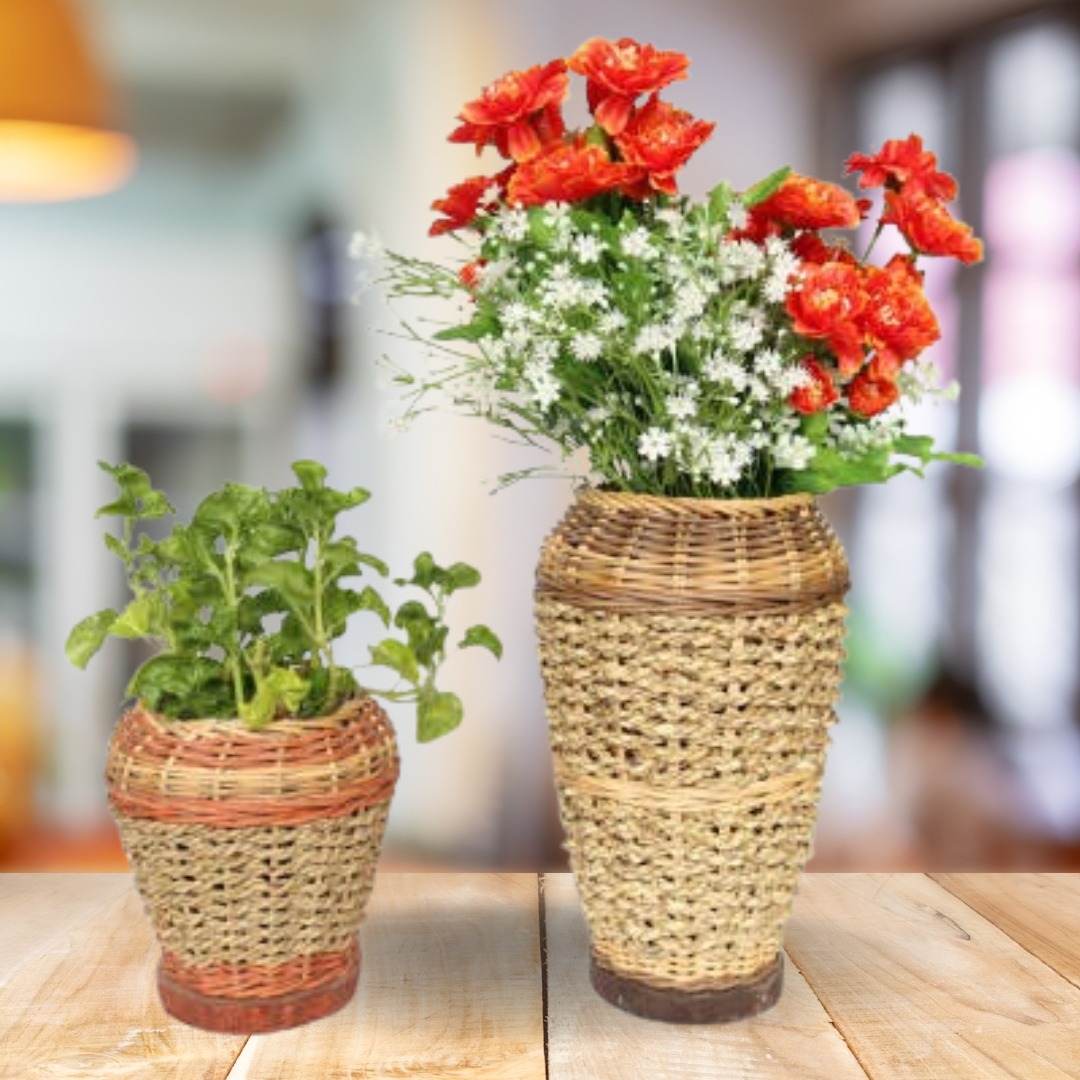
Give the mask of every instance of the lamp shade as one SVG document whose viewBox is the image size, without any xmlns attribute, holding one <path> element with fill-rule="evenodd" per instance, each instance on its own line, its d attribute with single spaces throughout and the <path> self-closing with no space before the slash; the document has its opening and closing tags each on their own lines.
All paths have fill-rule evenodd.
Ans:
<svg viewBox="0 0 1080 1080">
<path fill-rule="evenodd" d="M 135 148 L 131 139 L 114 128 L 110 92 L 88 49 L 78 18 L 67 0 L 0 0 L 0 202 L 46 202 L 103 194 L 121 185 L 135 166 Z"/>
</svg>

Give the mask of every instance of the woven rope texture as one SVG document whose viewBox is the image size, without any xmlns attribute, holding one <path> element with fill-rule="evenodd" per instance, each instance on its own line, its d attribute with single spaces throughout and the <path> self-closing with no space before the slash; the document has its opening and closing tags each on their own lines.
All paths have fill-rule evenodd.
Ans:
<svg viewBox="0 0 1080 1080">
<path fill-rule="evenodd" d="M 356 964 L 356 935 L 370 892 L 399 762 L 389 719 L 373 701 L 355 700 L 332 717 L 282 722 L 254 734 L 235 721 L 168 722 L 137 708 L 124 716 L 113 735 L 106 772 L 110 800 L 140 894 L 164 948 L 163 969 L 198 992 L 225 998 L 272 997 L 331 983 Z"/>
<path fill-rule="evenodd" d="M 666 499 L 588 492 L 581 496 L 545 546 L 538 579 L 537 620 L 550 731 L 567 843 L 598 961 L 606 968 L 655 987 L 688 991 L 721 989 L 753 979 L 776 961 L 799 873 L 808 855 L 843 652 L 846 561 L 830 529 L 810 498 L 728 502 Z"/>
</svg>

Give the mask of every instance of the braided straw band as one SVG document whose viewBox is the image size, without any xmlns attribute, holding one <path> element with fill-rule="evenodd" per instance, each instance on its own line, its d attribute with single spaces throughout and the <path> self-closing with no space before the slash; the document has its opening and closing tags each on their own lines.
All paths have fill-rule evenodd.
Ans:
<svg viewBox="0 0 1080 1080">
<path fill-rule="evenodd" d="M 598 965 L 608 971 L 651 987 L 695 994 L 751 984 L 775 967 L 798 874 L 808 854 L 843 652 L 843 592 L 848 581 L 843 553 L 811 499 L 802 497 L 744 502 L 677 500 L 586 492 L 546 544 L 538 574 L 537 617 L 551 740 L 559 781 L 560 810 Z"/>
<path fill-rule="evenodd" d="M 261 731 L 249 731 L 237 720 L 167 721 L 138 706 L 123 717 L 111 740 L 106 770 L 109 799 L 116 814 L 189 824 L 199 822 L 223 828 L 292 824 L 351 814 L 389 799 L 400 771 L 396 748 L 385 712 L 372 699 L 356 698 L 329 716 L 304 720 L 282 720 Z"/>
<path fill-rule="evenodd" d="M 358 981 L 360 962 L 359 950 L 355 942 L 347 950 L 292 962 L 275 970 L 252 965 L 215 968 L 210 974 L 181 966 L 171 954 L 165 953 L 158 974 L 158 989 L 163 1005 L 169 1013 L 186 1022 L 212 1031 L 245 1034 L 276 1031 L 318 1019 L 344 1006 L 353 996 Z M 213 993 L 218 986 L 237 989 L 237 994 Z M 276 992 L 282 986 L 300 987 L 280 993 Z"/>
<path fill-rule="evenodd" d="M 850 582 L 843 550 L 810 496 L 799 495 L 757 500 L 718 500 L 671 498 L 588 490 L 582 492 L 542 549 L 537 578 L 537 593 L 581 606 L 637 612 L 649 610 L 709 614 L 804 610 L 844 595 Z"/>
</svg>

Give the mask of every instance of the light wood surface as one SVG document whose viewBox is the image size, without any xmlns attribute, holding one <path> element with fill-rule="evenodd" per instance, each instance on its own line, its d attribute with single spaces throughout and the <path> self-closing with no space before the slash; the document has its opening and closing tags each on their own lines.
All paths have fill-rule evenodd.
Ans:
<svg viewBox="0 0 1080 1080">
<path fill-rule="evenodd" d="M 1013 939 L 1080 989 L 1080 950 L 1076 940 L 1080 932 L 1080 875 L 1052 874 L 932 874 L 934 880 L 1008 934 Z"/>
<path fill-rule="evenodd" d="M 126 1080 L 363 1080 L 386 1077 L 444 1080 L 537 1080 L 552 1080 L 665 1080 L 864 1080 L 1079 1080 L 1080 1068 L 1080 877 L 1055 875 L 805 875 L 788 929 L 784 992 L 778 1005 L 762 1016 L 729 1026 L 673 1026 L 637 1019 L 605 1003 L 588 986 L 588 939 L 570 875 L 546 875 L 541 912 L 536 875 L 381 873 L 362 934 L 363 962 L 358 995 L 342 1012 L 301 1029 L 248 1038 L 208 1034 L 170 1019 L 158 1003 L 154 985 L 157 948 L 128 875 L 0 875 L 0 1080 L 55 1080 L 117 1077 Z"/>
<path fill-rule="evenodd" d="M 0 1076 L 4 1080 L 56 1080 L 122 1077 L 126 1080 L 224 1080 L 244 1045 L 245 1038 L 210 1034 L 169 1018 L 158 1001 L 154 985 L 158 948 L 128 875 L 13 875 L 0 878 L 0 926 L 20 943 L 24 961 L 8 965 L 6 949 L 0 958 Z M 12 915 L 31 907 L 35 913 L 28 921 L 12 922 Z"/>
<path fill-rule="evenodd" d="M 785 936 L 786 950 L 809 982 L 868 1075 L 893 1080 L 998 1080 L 1076 1080 L 1080 1075 L 1080 991 L 973 909 L 924 875 L 804 875 L 799 900 Z M 1074 933 L 1074 949 L 1080 947 L 1080 933 Z"/>
<path fill-rule="evenodd" d="M 477 1080 L 544 1080 L 542 985 L 540 977 L 540 933 L 536 875 L 383 874 L 373 895 L 362 939 L 361 981 L 355 998 L 344 1010 L 304 1028 L 251 1038 L 228 1080 L 358 1080 L 378 1077 Z"/>
</svg>

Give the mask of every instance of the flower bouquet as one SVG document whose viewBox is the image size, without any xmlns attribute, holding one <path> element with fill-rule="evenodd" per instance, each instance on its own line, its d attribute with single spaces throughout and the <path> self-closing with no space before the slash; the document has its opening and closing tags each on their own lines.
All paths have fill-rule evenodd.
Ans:
<svg viewBox="0 0 1080 1080">
<path fill-rule="evenodd" d="M 504 76 L 463 107 L 450 140 L 496 150 L 504 167 L 456 185 L 436 203 L 432 235 L 453 234 L 465 255 L 450 265 L 385 252 L 377 275 L 390 297 L 457 297 L 463 314 L 431 335 L 405 328 L 440 357 L 424 374 L 399 369 L 410 416 L 428 409 L 436 393 L 532 443 L 588 455 L 587 483 L 541 553 L 537 585 L 538 633 L 563 823 L 592 938 L 592 979 L 601 994 L 624 1007 L 652 1017 L 709 1021 L 747 1015 L 772 1005 L 780 991 L 782 928 L 810 842 L 842 655 L 847 562 L 813 497 L 843 485 L 880 481 L 938 460 L 978 465 L 970 455 L 937 452 L 930 438 L 907 431 L 907 405 L 944 390 L 924 351 L 941 336 L 919 265 L 925 256 L 980 260 L 981 243 L 947 208 L 958 188 L 915 134 L 847 160 L 862 189 L 884 189 L 864 252 L 858 254 L 832 230 L 855 230 L 870 218 L 874 204 L 832 184 L 782 168 L 741 193 L 722 181 L 700 200 L 680 194 L 676 175 L 715 129 L 661 98 L 660 92 L 687 75 L 688 57 L 633 42 L 592 39 L 565 58 Z M 584 76 L 591 125 L 568 131 L 562 112 L 571 73 Z M 895 229 L 907 249 L 879 265 L 871 257 L 883 231 Z"/>
</svg>

